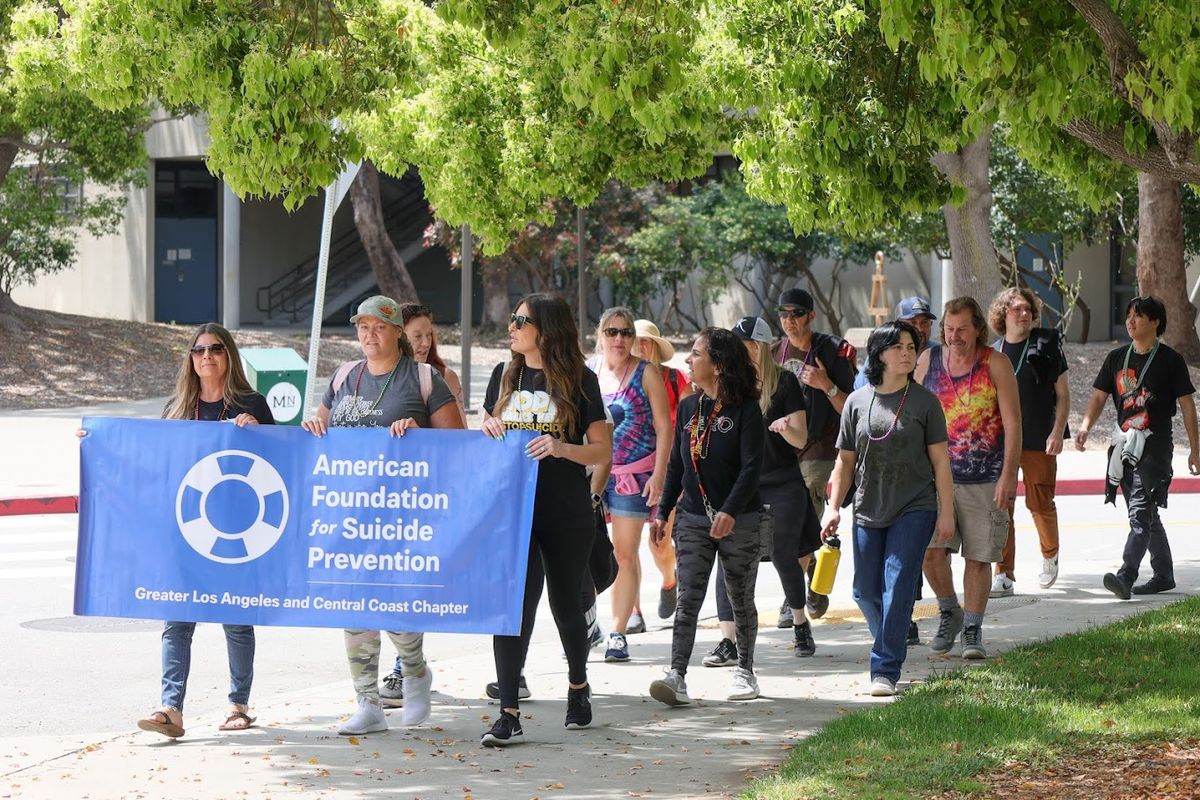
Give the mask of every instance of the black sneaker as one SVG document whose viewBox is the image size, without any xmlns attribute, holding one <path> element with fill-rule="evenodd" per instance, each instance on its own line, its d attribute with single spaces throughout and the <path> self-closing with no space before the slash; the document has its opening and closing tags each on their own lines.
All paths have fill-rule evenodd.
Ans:
<svg viewBox="0 0 1200 800">
<path fill-rule="evenodd" d="M 1131 589 L 1128 583 L 1120 576 L 1114 573 L 1108 573 L 1103 576 L 1103 586 L 1120 599 L 1125 600 L 1131 599 Z"/>
<path fill-rule="evenodd" d="M 907 647 L 916 646 L 921 644 L 918 625 L 915 621 L 911 621 L 908 630 L 906 642 Z"/>
<path fill-rule="evenodd" d="M 780 610 L 777 625 L 778 629 L 785 629 L 793 627 L 793 619 L 791 609 L 786 599 L 782 604 Z"/>
<path fill-rule="evenodd" d="M 499 717 L 490 730 L 483 734 L 481 738 L 481 745 L 491 747 L 503 747 L 513 743 L 514 739 L 523 735 L 523 731 L 519 718 L 503 710 Z"/>
<path fill-rule="evenodd" d="M 807 621 L 794 627 L 794 655 L 798 657 L 810 657 L 814 655 L 816 651 L 815 642 L 812 635 L 811 624 Z"/>
<path fill-rule="evenodd" d="M 565 728 L 572 730 L 585 729 L 592 723 L 592 713 L 590 701 L 590 686 L 585 686 L 581 688 L 569 688 L 567 698 L 567 710 L 565 720 Z"/>
<path fill-rule="evenodd" d="M 731 640 L 724 637 L 720 642 L 711 652 L 703 657 L 702 662 L 705 667 L 722 667 L 736 664 L 738 659 L 738 654 L 736 644 Z"/>
<path fill-rule="evenodd" d="M 963 659 L 973 660 L 977 660 L 986 658 L 986 651 L 983 645 L 981 626 L 977 625 L 969 625 L 964 628 L 962 632 L 962 648 L 961 655 Z"/>
<path fill-rule="evenodd" d="M 1142 584 L 1132 587 L 1132 594 L 1142 595 L 1159 593 L 1171 590 L 1176 587 L 1175 581 L 1171 578 L 1155 575 Z"/>
<path fill-rule="evenodd" d="M 518 698 L 522 700 L 532 697 L 527 685 L 525 675 L 520 675 L 518 685 Z M 498 682 L 489 682 L 485 688 L 485 692 L 488 698 L 495 700 L 500 699 L 500 694 Z"/>
</svg>

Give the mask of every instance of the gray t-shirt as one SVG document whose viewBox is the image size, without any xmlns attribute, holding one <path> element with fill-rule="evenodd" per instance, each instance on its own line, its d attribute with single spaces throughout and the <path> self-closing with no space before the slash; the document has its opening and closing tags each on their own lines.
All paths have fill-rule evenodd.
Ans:
<svg viewBox="0 0 1200 800">
<path fill-rule="evenodd" d="M 855 523 L 867 527 L 888 527 L 906 512 L 938 510 L 933 467 L 928 457 L 927 446 L 947 441 L 945 416 L 938 398 L 921 384 L 910 381 L 902 413 L 892 434 L 881 441 L 868 441 L 868 423 L 872 435 L 880 437 L 891 428 L 905 391 L 876 395 L 874 387 L 868 386 L 854 391 L 848 397 L 843 410 L 837 444 L 838 450 L 856 450 L 856 473 L 857 485 L 854 514 Z"/>
<path fill-rule="evenodd" d="M 338 390 L 334 392 L 332 379 L 321 403 L 330 410 L 329 427 L 389 427 L 395 420 L 411 417 L 422 427 L 430 427 L 430 417 L 447 403 L 454 403 L 454 398 L 443 378 L 436 370 L 432 370 L 432 385 L 427 404 L 422 401 L 417 361 L 403 356 L 398 363 L 394 377 L 388 386 L 390 372 L 376 376 L 367 370 L 365 361 L 351 370 Z"/>
</svg>

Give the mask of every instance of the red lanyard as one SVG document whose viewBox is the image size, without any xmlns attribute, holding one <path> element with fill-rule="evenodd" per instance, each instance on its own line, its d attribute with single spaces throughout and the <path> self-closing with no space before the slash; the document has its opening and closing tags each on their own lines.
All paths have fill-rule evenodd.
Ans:
<svg viewBox="0 0 1200 800">
<path fill-rule="evenodd" d="M 697 401 L 697 408 L 689 441 L 689 449 L 692 463 L 705 511 L 711 521 L 715 516 L 715 512 L 709 501 L 700 476 L 700 461 L 706 458 L 715 420 L 722 407 L 721 401 L 717 399 L 701 430 L 701 421 L 703 417 L 702 409 L 704 394 Z"/>
</svg>

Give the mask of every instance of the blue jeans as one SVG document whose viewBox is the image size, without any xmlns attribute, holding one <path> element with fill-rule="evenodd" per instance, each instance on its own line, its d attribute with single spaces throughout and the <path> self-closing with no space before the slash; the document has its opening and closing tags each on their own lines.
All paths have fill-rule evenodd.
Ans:
<svg viewBox="0 0 1200 800">
<path fill-rule="evenodd" d="M 162 705 L 182 711 L 190 669 L 192 637 L 196 626 L 195 622 L 167 621 L 162 636 Z M 253 665 L 255 649 L 255 636 L 253 626 L 224 624 L 231 679 L 229 698 L 231 704 L 248 705 L 253 675 Z"/>
<path fill-rule="evenodd" d="M 932 539 L 936 518 L 935 511 L 912 511 L 902 515 L 886 528 L 871 528 L 855 524 L 853 528 L 854 575 L 853 596 L 865 617 L 874 640 L 870 658 L 871 677 L 882 676 L 894 682 L 898 681 L 907 650 L 906 639 L 925 551 Z"/>
</svg>

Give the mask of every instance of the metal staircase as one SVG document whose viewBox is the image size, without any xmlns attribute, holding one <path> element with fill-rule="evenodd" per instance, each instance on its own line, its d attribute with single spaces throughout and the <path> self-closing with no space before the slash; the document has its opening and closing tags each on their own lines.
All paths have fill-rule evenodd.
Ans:
<svg viewBox="0 0 1200 800">
<path fill-rule="evenodd" d="M 352 229 L 331 242 L 325 295 L 324 316 L 328 319 L 376 285 L 374 273 L 356 228 Z M 399 250 L 401 258 L 408 266 L 425 251 L 422 240 L 425 229 L 432 219 L 420 179 L 415 170 L 411 170 L 391 185 L 399 194 L 385 205 L 383 212 L 388 233 Z M 256 306 L 267 315 L 267 324 L 288 324 L 311 318 L 313 306 L 319 254 L 314 254 L 257 291 Z"/>
</svg>

